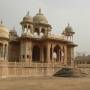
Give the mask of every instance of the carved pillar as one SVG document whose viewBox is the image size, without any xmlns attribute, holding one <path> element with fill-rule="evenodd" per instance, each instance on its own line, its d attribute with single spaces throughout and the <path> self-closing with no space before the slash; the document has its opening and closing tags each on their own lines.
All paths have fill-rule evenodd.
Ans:
<svg viewBox="0 0 90 90">
<path fill-rule="evenodd" d="M 58 62 L 61 63 L 61 46 L 58 47 L 60 47 L 58 53 Z"/>
<path fill-rule="evenodd" d="M 74 48 L 72 46 L 71 51 L 71 66 L 74 66 Z"/>
<path fill-rule="evenodd" d="M 31 64 L 32 60 L 32 44 L 30 42 L 28 47 L 29 49 L 29 61 Z"/>
<path fill-rule="evenodd" d="M 5 48 L 4 52 L 5 56 L 4 54 L 5 57 L 5 60 L 8 60 L 8 46 L 7 43 L 5 47 L 4 50 Z"/>
<path fill-rule="evenodd" d="M 26 50 L 25 57 L 25 61 L 27 62 L 31 62 L 32 56 L 32 51 L 31 42 L 27 40 L 25 44 L 25 52 Z"/>
<path fill-rule="evenodd" d="M 26 40 L 21 40 L 20 47 L 20 56 L 21 56 L 20 60 L 21 62 L 25 62 L 26 60 Z"/>
<path fill-rule="evenodd" d="M 55 54 L 54 49 L 55 45 L 52 45 L 52 62 L 55 63 L 56 61 L 56 59 L 54 57 L 54 52 Z"/>
<path fill-rule="evenodd" d="M 3 55 L 3 43 L 0 47 L 0 59 L 2 59 Z"/>
<path fill-rule="evenodd" d="M 50 46 L 51 45 L 47 44 L 47 60 L 46 58 L 47 63 L 50 63 Z"/>
<path fill-rule="evenodd" d="M 59 63 L 60 61 L 60 47 L 57 54 L 58 55 L 58 59 L 57 57 L 58 61 Z"/>
<path fill-rule="evenodd" d="M 50 46 L 50 61 L 51 63 L 53 58 L 52 57 L 53 52 L 52 51 L 52 43 Z"/>
<path fill-rule="evenodd" d="M 24 61 L 27 62 L 27 42 L 25 42 L 25 54 L 24 52 L 25 56 L 25 57 Z"/>
<path fill-rule="evenodd" d="M 65 52 L 64 53 L 64 65 L 67 65 L 67 54 L 68 54 L 67 50 L 67 46 L 65 44 L 64 48 Z"/>
<path fill-rule="evenodd" d="M 52 51 L 51 49 L 52 57 L 51 56 L 52 60 L 51 60 L 53 64 L 54 62 L 53 56 L 54 46 L 52 44 Z"/>
<path fill-rule="evenodd" d="M 61 49 L 61 63 L 63 64 L 64 63 L 64 59 L 63 52 L 64 50 L 62 49 L 64 49 L 62 44 Z"/>
<path fill-rule="evenodd" d="M 5 56 L 4 52 L 5 46 L 3 43 L 3 48 L 2 55 L 4 61 Z"/>
<path fill-rule="evenodd" d="M 40 54 L 40 61 L 43 62 L 44 62 L 44 52 L 43 47 L 41 47 Z"/>
</svg>

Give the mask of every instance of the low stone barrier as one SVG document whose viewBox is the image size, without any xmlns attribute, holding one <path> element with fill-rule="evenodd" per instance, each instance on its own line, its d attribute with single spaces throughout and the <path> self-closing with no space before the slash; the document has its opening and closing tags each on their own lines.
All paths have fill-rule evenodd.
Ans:
<svg viewBox="0 0 90 90">
<path fill-rule="evenodd" d="M 1 78 L 14 77 L 24 77 L 39 76 L 52 76 L 55 72 L 59 70 L 63 67 L 64 67 L 64 66 L 58 63 L 33 63 L 19 62 L 0 62 L 0 76 Z"/>
</svg>

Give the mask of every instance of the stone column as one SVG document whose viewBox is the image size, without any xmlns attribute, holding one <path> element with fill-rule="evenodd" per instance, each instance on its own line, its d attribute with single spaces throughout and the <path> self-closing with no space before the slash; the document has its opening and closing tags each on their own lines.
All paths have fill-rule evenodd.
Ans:
<svg viewBox="0 0 90 90">
<path fill-rule="evenodd" d="M 40 59 L 43 64 L 44 61 L 44 51 L 42 46 L 41 48 L 40 55 Z"/>
<path fill-rule="evenodd" d="M 5 52 L 4 54 L 5 45 L 3 43 L 3 50 L 2 55 L 3 61 L 5 58 Z"/>
<path fill-rule="evenodd" d="M 58 55 L 59 59 L 58 57 L 58 62 L 61 63 L 61 57 L 60 53 L 61 49 L 61 46 L 58 47 L 60 47 L 59 50 L 59 57 Z"/>
<path fill-rule="evenodd" d="M 67 46 L 65 44 L 64 48 L 65 52 L 64 53 L 64 65 L 67 65 L 67 52 L 68 54 L 67 50 Z"/>
<path fill-rule="evenodd" d="M 7 43 L 5 50 L 6 48 L 5 52 L 6 50 L 5 55 L 5 60 L 8 60 L 8 45 Z"/>
<path fill-rule="evenodd" d="M 20 44 L 20 56 L 21 56 L 20 60 L 21 62 L 25 62 L 26 58 L 26 41 L 24 40 L 22 40 Z"/>
<path fill-rule="evenodd" d="M 29 62 L 32 63 L 32 46 L 30 42 L 30 50 L 29 54 L 30 52 L 29 58 Z"/>
<path fill-rule="evenodd" d="M 53 62 L 53 45 L 51 48 L 51 62 Z"/>
<path fill-rule="evenodd" d="M 1 50 L 1 57 L 0 58 L 4 57 L 3 56 L 3 45 L 2 43 Z"/>
<path fill-rule="evenodd" d="M 47 44 L 47 60 L 46 58 L 47 63 L 50 63 L 50 46 L 51 45 Z"/>
<path fill-rule="evenodd" d="M 27 58 L 27 40 L 25 40 L 24 44 L 25 42 L 25 47 L 24 45 L 25 48 L 24 56 L 25 55 L 24 61 L 27 62 L 28 61 Z"/>
<path fill-rule="evenodd" d="M 32 51 L 31 42 L 30 41 L 26 41 L 25 45 L 26 49 L 25 47 L 26 51 L 25 55 L 27 57 L 25 58 L 26 62 L 31 62 L 32 60 L 31 61 L 32 57 Z"/>
<path fill-rule="evenodd" d="M 51 62 L 53 63 L 54 62 L 53 59 L 53 44 L 51 47 L 51 52 L 49 53 L 52 53 L 51 58 Z"/>
<path fill-rule="evenodd" d="M 55 62 L 60 62 L 60 50 L 59 48 L 57 55 L 57 61 Z"/>
<path fill-rule="evenodd" d="M 71 51 L 71 66 L 74 66 L 74 48 L 72 46 Z"/>
<path fill-rule="evenodd" d="M 62 44 L 61 49 L 61 61 L 62 65 L 64 62 L 63 58 L 64 60 L 63 52 L 64 50 L 62 49 L 64 49 Z"/>
</svg>

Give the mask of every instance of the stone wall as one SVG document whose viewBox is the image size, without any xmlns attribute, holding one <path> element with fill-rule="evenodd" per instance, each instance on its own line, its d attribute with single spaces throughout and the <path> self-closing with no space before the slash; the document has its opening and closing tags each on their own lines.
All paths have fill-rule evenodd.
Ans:
<svg viewBox="0 0 90 90">
<path fill-rule="evenodd" d="M 27 63 L 19 62 L 21 63 L 9 62 L 4 62 L 0 63 L 0 76 L 1 78 L 12 77 L 24 77 L 39 76 L 51 76 L 56 72 L 62 68 L 60 67 L 64 67 L 62 66 L 61 65 L 56 63 L 57 64 L 53 63 L 55 64 L 51 63 Z"/>
<path fill-rule="evenodd" d="M 84 72 L 89 75 L 90 75 L 90 64 L 76 64 L 76 62 L 74 66 L 76 67 L 74 68 L 78 68 L 82 70 L 82 72 Z"/>
</svg>

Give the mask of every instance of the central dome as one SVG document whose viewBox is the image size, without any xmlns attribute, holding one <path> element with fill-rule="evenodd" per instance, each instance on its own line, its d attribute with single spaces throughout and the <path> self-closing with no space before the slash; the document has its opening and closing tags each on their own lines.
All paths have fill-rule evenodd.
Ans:
<svg viewBox="0 0 90 90">
<path fill-rule="evenodd" d="M 9 32 L 7 28 L 6 29 L 6 25 L 5 27 L 1 22 L 0 25 L 0 36 L 1 38 L 5 38 L 9 39 Z"/>
<path fill-rule="evenodd" d="M 26 15 L 23 19 L 23 21 L 26 22 L 33 22 L 33 19 L 30 15 L 29 17 L 29 13 L 28 11 Z"/>
<path fill-rule="evenodd" d="M 41 13 L 41 9 L 39 9 L 39 13 L 36 14 L 33 18 L 33 22 L 36 23 L 41 23 L 48 24 L 48 21 L 46 17 Z"/>
</svg>

